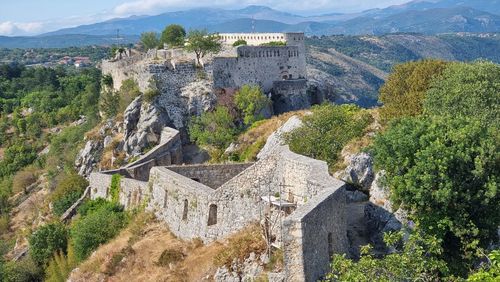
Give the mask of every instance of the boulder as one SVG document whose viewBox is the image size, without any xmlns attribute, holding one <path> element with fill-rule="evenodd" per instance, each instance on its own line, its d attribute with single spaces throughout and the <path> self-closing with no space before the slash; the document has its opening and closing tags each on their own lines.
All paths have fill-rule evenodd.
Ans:
<svg viewBox="0 0 500 282">
<path fill-rule="evenodd" d="M 266 143 L 257 156 L 257 159 L 261 159 L 265 158 L 271 154 L 275 149 L 284 144 L 283 135 L 290 132 L 304 124 L 302 122 L 298 116 L 292 116 L 290 119 L 268 137 Z"/>
<path fill-rule="evenodd" d="M 387 253 L 389 251 L 383 240 L 385 232 L 399 231 L 402 227 L 402 223 L 395 217 L 395 215 L 383 208 L 370 203 L 365 206 L 364 214 L 367 225 L 367 231 L 369 235 L 370 240 L 373 245 L 375 250 L 379 252 Z"/>
<path fill-rule="evenodd" d="M 369 191 L 375 176 L 373 168 L 373 161 L 372 157 L 368 154 L 363 152 L 352 156 L 348 157 L 348 165 L 346 169 L 339 173 L 339 178 L 344 181 L 352 184 L 358 187 L 363 191 L 367 192 Z"/>
</svg>

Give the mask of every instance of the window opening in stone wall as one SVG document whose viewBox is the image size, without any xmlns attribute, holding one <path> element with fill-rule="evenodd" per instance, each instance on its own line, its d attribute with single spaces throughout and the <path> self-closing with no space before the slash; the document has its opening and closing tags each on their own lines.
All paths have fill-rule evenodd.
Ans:
<svg viewBox="0 0 500 282">
<path fill-rule="evenodd" d="M 187 220 L 188 212 L 188 201 L 186 198 L 184 201 L 184 207 L 183 211 L 182 220 L 186 221 Z"/>
<path fill-rule="evenodd" d="M 164 195 L 163 208 L 166 208 L 167 206 L 167 198 L 168 194 L 166 190 L 165 191 Z"/>
<path fill-rule="evenodd" d="M 333 236 L 331 232 L 329 232 L 328 235 L 328 253 L 330 259 L 333 255 Z"/>
<path fill-rule="evenodd" d="M 209 207 L 209 216 L 207 225 L 209 226 L 217 224 L 217 205 L 213 204 L 212 203 Z"/>
</svg>

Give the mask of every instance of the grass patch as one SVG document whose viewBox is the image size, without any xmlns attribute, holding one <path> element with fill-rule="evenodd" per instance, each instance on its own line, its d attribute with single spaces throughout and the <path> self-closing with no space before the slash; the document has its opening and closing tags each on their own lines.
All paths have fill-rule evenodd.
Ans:
<svg viewBox="0 0 500 282">
<path fill-rule="evenodd" d="M 169 249 L 164 250 L 160 256 L 156 264 L 159 266 L 168 266 L 172 263 L 176 263 L 183 260 L 185 256 L 183 252 L 181 250 L 168 248 Z"/>
</svg>

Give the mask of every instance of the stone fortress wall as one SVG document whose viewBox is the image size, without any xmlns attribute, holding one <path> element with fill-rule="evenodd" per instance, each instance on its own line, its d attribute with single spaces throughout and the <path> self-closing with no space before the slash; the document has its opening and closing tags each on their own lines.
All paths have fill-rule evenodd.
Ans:
<svg viewBox="0 0 500 282">
<path fill-rule="evenodd" d="M 304 33 L 250 33 L 246 34 L 220 34 L 224 47 L 221 53 L 205 58 L 204 69 L 197 68 L 194 64 L 195 58 L 193 54 L 185 52 L 181 49 L 157 50 L 151 50 L 144 54 L 139 54 L 119 59 L 103 60 L 101 66 L 103 74 L 112 74 L 115 89 L 118 90 L 125 79 L 134 79 L 138 84 L 142 92 L 150 88 L 150 79 L 154 78 L 160 83 L 163 96 L 168 96 L 166 103 L 176 103 L 180 89 L 202 77 L 212 78 L 214 91 L 220 90 L 233 92 L 245 84 L 260 85 L 266 94 L 276 95 L 276 100 L 286 100 L 291 103 L 283 103 L 276 109 L 276 113 L 309 107 L 311 103 L 307 93 L 306 66 L 304 38 Z M 267 42 L 280 41 L 285 42 L 287 46 L 259 46 Z M 247 40 L 248 46 L 232 47 L 232 43 L 240 39 Z M 289 90 L 292 97 L 288 98 L 284 90 Z M 277 87 L 274 82 L 280 82 Z"/>
<path fill-rule="evenodd" d="M 315 281 L 328 270 L 331 253 L 348 253 L 348 244 L 346 234 L 345 195 L 345 184 L 329 176 L 326 163 L 293 153 L 285 146 L 281 146 L 272 154 L 253 164 L 232 164 L 209 166 L 204 165 L 188 166 L 155 166 L 150 170 L 149 179 L 145 181 L 134 179 L 123 170 L 94 173 L 90 175 L 91 198 L 108 198 L 112 174 L 119 173 L 123 175 L 120 182 L 120 202 L 127 208 L 133 208 L 145 203 L 148 210 L 153 212 L 157 218 L 165 222 L 173 233 L 183 239 L 201 238 L 205 242 L 210 242 L 227 236 L 254 222 L 263 222 L 270 210 L 284 217 L 282 230 L 272 230 L 284 252 L 286 276 L 289 281 Z"/>
</svg>

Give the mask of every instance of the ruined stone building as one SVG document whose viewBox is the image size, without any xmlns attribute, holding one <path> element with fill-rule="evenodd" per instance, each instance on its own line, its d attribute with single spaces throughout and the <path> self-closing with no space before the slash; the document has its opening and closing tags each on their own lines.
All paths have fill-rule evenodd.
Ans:
<svg viewBox="0 0 500 282">
<path fill-rule="evenodd" d="M 151 77 L 156 80 L 162 93 L 171 96 L 198 79 L 203 78 L 209 78 L 214 92 L 226 92 L 233 93 L 242 86 L 247 84 L 260 86 L 266 94 L 270 94 L 273 101 L 275 114 L 309 107 L 311 103 L 307 93 L 306 59 L 303 33 L 254 33 L 250 34 L 219 34 L 224 47 L 220 53 L 204 59 L 204 69 L 197 68 L 194 63 L 195 59 L 194 54 L 185 52 L 181 49 L 159 50 L 151 50 L 146 53 L 103 61 L 101 65 L 103 74 L 112 75 L 115 89 L 119 89 L 123 81 L 131 78 L 138 82 L 140 88 L 143 92 L 150 88 Z M 231 45 L 239 39 L 245 40 L 248 45 L 236 47 Z M 287 44 L 284 46 L 262 46 L 270 42 L 281 42 Z"/>
<path fill-rule="evenodd" d="M 256 222 L 268 227 L 266 231 L 270 242 L 274 247 L 281 248 L 284 254 L 284 273 L 287 281 L 315 281 L 328 271 L 331 255 L 335 253 L 348 253 L 348 244 L 346 228 L 346 200 L 344 183 L 331 177 L 326 163 L 291 152 L 287 146 L 278 146 L 268 155 L 254 163 L 211 165 L 175 165 L 175 160 L 179 158 L 179 136 L 174 129 L 166 129 L 171 141 L 163 142 L 146 155 L 133 164 L 118 170 L 98 172 L 90 175 L 91 198 L 110 198 L 109 188 L 114 174 L 121 174 L 119 200 L 127 209 L 146 204 L 148 210 L 154 213 L 159 220 L 164 221 L 175 235 L 183 239 L 200 238 L 206 243 L 223 238 L 240 230 L 248 225 Z"/>
</svg>

